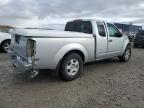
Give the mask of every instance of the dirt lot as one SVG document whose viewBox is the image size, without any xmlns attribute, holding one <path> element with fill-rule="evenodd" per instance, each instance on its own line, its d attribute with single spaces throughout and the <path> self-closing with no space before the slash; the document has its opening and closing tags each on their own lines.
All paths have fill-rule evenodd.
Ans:
<svg viewBox="0 0 144 108">
<path fill-rule="evenodd" d="M 52 76 L 50 72 L 44 71 L 36 78 L 32 80 L 27 79 L 26 74 L 17 73 L 12 71 L 11 65 L 6 55 L 1 53 L 0 56 L 0 108 L 144 108 L 144 49 L 133 49 L 133 54 L 130 62 L 126 63 L 120 63 L 116 58 L 102 61 L 86 65 L 84 69 L 83 75 L 78 79 L 71 82 L 64 82 L 57 78 Z"/>
</svg>

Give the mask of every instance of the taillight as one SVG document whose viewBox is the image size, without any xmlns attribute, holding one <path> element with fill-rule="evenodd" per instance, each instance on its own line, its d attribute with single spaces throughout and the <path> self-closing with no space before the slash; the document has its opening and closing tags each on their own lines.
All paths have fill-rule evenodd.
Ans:
<svg viewBox="0 0 144 108">
<path fill-rule="evenodd" d="M 27 56 L 30 57 L 34 56 L 35 50 L 35 41 L 30 39 L 28 39 L 27 44 Z"/>
</svg>

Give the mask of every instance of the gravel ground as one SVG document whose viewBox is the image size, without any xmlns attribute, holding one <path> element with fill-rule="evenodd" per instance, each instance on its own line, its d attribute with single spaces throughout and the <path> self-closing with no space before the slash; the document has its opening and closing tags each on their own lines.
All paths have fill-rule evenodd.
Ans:
<svg viewBox="0 0 144 108">
<path fill-rule="evenodd" d="M 89 64 L 85 66 L 84 71 L 81 77 L 76 80 L 69 82 L 64 82 L 57 78 L 52 75 L 51 72 L 45 71 L 41 72 L 41 74 L 36 78 L 32 80 L 27 79 L 27 75 L 25 74 L 17 73 L 12 70 L 11 65 L 6 55 L 1 53 L 0 56 L 0 108 L 144 108 L 144 49 L 133 49 L 132 59 L 127 63 L 120 63 L 117 58 L 111 59 L 106 60 Z"/>
</svg>

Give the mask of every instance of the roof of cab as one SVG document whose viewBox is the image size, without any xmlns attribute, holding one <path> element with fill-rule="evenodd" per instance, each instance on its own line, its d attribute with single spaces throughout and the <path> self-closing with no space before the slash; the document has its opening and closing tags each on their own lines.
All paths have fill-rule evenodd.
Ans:
<svg viewBox="0 0 144 108">
<path fill-rule="evenodd" d="M 93 19 L 75 19 L 67 22 L 81 21 L 101 21 L 103 20 Z"/>
</svg>

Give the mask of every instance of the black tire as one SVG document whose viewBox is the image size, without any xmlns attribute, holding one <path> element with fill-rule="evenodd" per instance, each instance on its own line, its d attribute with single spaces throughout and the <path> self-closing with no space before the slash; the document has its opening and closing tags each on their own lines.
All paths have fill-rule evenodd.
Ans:
<svg viewBox="0 0 144 108">
<path fill-rule="evenodd" d="M 118 57 L 121 63 L 122 62 L 128 62 L 130 60 L 131 56 L 131 49 L 130 45 L 128 46 L 127 47 L 124 52 L 123 55 Z"/>
<path fill-rule="evenodd" d="M 2 51 L 7 52 L 9 48 L 8 48 L 10 45 L 11 41 L 9 40 L 4 40 L 6 41 L 2 42 L 1 47 Z"/>
<path fill-rule="evenodd" d="M 82 58 L 79 54 L 75 53 L 69 53 L 71 54 L 66 55 L 62 61 L 60 72 L 60 76 L 63 80 L 68 81 L 74 80 L 74 79 L 78 78 L 83 70 L 83 62 Z M 73 60 L 73 64 L 72 62 Z"/>
</svg>

